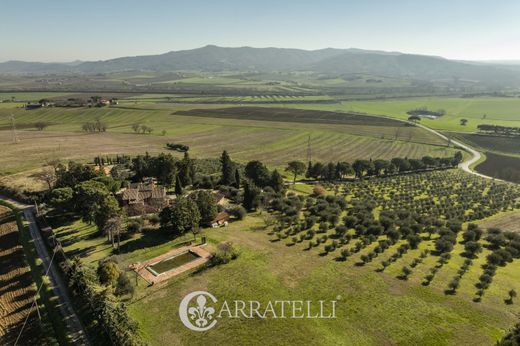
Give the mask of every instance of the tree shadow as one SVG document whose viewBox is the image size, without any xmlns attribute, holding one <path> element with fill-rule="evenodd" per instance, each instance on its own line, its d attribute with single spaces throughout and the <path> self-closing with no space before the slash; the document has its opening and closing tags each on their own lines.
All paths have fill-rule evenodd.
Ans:
<svg viewBox="0 0 520 346">
<path fill-rule="evenodd" d="M 119 249 L 113 251 L 119 254 L 127 253 L 142 249 L 156 246 L 164 244 L 177 238 L 170 233 L 165 231 L 157 230 L 143 230 L 141 237 L 131 240 L 121 245 Z"/>
</svg>

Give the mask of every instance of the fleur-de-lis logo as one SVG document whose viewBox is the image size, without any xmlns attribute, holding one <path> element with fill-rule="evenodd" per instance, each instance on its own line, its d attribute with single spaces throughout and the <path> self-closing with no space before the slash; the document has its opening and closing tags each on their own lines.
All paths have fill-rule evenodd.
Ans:
<svg viewBox="0 0 520 346">
<path fill-rule="evenodd" d="M 191 307 L 187 310 L 190 315 L 190 319 L 193 320 L 198 327 L 205 327 L 213 317 L 215 310 L 213 307 L 206 307 L 207 298 L 203 295 L 199 295 L 196 300 L 197 306 L 195 307 Z"/>
<path fill-rule="evenodd" d="M 210 293 L 203 291 L 195 291 L 185 296 L 181 302 L 179 308 L 179 315 L 182 322 L 189 329 L 196 331 L 204 331 L 213 327 L 218 321 L 214 318 L 215 310 L 212 306 L 207 306 L 208 302 L 208 298 L 212 303 L 216 303 L 217 299 Z M 190 306 L 190 302 L 196 297 L 194 306 Z"/>
</svg>

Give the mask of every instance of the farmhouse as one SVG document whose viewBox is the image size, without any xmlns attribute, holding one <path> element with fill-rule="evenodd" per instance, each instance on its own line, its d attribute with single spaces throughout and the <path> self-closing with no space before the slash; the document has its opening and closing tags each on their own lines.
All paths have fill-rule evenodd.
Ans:
<svg viewBox="0 0 520 346">
<path fill-rule="evenodd" d="M 168 201 L 165 188 L 160 186 L 155 186 L 155 180 L 151 179 L 141 183 L 132 183 L 128 189 L 122 191 L 118 196 L 122 207 L 126 210 L 128 215 L 132 216 L 139 215 L 146 213 L 153 213 L 159 211 L 168 205 Z"/>
<path fill-rule="evenodd" d="M 230 215 L 225 211 L 218 213 L 215 217 L 209 224 L 214 228 L 216 228 L 222 226 L 227 226 L 228 223 L 230 219 Z"/>
</svg>

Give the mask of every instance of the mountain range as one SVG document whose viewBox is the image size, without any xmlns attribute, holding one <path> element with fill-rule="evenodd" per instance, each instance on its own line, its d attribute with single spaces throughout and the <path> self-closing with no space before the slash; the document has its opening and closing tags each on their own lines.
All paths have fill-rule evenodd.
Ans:
<svg viewBox="0 0 520 346">
<path fill-rule="evenodd" d="M 433 56 L 355 49 L 339 49 L 331 48 L 316 50 L 309 50 L 278 48 L 255 48 L 249 47 L 229 48 L 210 45 L 204 47 L 190 50 L 172 51 L 164 54 L 115 58 L 109 60 L 66 63 L 49 63 L 14 61 L 0 63 L 0 74 L 57 74 L 64 73 L 93 74 L 123 71 L 139 71 L 146 70 L 162 73 L 177 71 L 196 71 L 217 72 L 228 71 L 251 72 L 280 72 L 303 71 L 329 75 L 344 75 L 360 73 L 378 76 L 423 80 L 466 80 L 489 85 L 520 86 L 520 71 L 517 66 L 506 64 L 479 63 L 453 60 Z"/>
</svg>

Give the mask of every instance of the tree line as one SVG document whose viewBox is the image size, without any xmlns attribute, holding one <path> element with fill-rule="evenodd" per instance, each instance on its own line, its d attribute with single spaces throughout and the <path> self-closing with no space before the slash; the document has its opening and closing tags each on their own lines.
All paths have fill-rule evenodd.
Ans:
<svg viewBox="0 0 520 346">
<path fill-rule="evenodd" d="M 479 124 L 478 126 L 477 124 L 477 129 L 482 132 L 498 134 L 503 135 L 520 135 L 520 127 L 511 127 L 495 125 L 487 124 Z"/>
<path fill-rule="evenodd" d="M 305 177 L 317 180 L 324 180 L 328 181 L 341 180 L 353 174 L 356 178 L 361 179 L 365 177 L 394 175 L 394 174 L 414 172 L 452 167 L 456 166 L 462 161 L 463 157 L 462 152 L 458 151 L 451 157 L 437 157 L 425 156 L 420 159 L 415 159 L 401 158 L 397 157 L 390 160 L 379 159 L 373 160 L 360 159 L 356 160 L 351 164 L 348 162 L 333 162 L 325 163 L 317 162 L 315 163 L 309 162 L 305 171 L 301 166 L 305 167 L 303 163 L 297 161 L 293 161 L 289 163 L 286 170 L 294 174 L 294 181 L 297 175 L 305 173 Z"/>
</svg>

